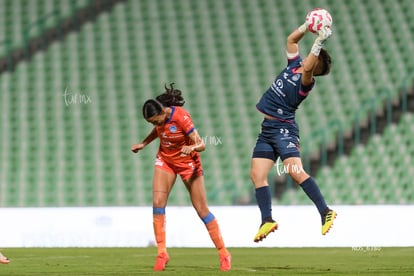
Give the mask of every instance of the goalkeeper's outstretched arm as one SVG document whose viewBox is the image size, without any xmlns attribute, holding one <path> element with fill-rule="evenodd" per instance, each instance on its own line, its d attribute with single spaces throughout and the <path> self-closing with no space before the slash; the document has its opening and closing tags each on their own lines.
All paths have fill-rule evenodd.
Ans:
<svg viewBox="0 0 414 276">
<path fill-rule="evenodd" d="M 302 64 L 303 69 L 302 80 L 302 85 L 308 85 L 312 83 L 314 76 L 320 76 L 329 73 L 330 63 L 330 57 L 325 50 L 322 49 L 324 44 L 331 35 L 333 33 L 329 27 L 324 27 L 317 33 L 318 37 L 315 40 L 309 54 L 304 60 Z M 324 55 L 320 57 L 320 52 L 324 52 Z"/>
<path fill-rule="evenodd" d="M 298 44 L 299 42 L 304 36 L 308 29 L 307 28 L 306 23 L 304 23 L 296 29 L 287 37 L 286 48 L 287 56 L 288 58 L 292 58 L 298 55 L 299 53 L 299 48 Z"/>
</svg>

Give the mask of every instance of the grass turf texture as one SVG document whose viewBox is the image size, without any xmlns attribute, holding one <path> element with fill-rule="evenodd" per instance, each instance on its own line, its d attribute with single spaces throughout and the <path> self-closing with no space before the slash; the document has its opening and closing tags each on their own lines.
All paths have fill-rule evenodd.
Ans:
<svg viewBox="0 0 414 276">
<path fill-rule="evenodd" d="M 224 273 L 228 275 L 299 275 L 303 274 L 318 275 L 414 275 L 414 247 L 384 248 L 356 247 L 358 248 L 229 248 L 233 256 L 232 270 L 228 272 L 219 272 L 219 256 L 214 248 L 169 248 L 170 261 L 164 274 L 169 275 L 214 275 Z M 158 273 L 152 270 L 155 260 L 156 248 L 6 248 L 1 251 L 12 260 L 9 265 L 0 265 L 0 275 L 17 275 L 21 276 L 38 275 L 72 275 L 76 276 L 89 275 L 103 276 L 108 275 L 145 275 Z"/>
</svg>

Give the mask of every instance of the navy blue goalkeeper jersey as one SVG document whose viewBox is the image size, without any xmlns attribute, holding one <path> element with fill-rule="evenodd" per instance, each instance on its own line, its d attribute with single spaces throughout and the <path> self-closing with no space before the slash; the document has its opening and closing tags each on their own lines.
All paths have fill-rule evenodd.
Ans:
<svg viewBox="0 0 414 276">
<path fill-rule="evenodd" d="M 301 82 L 302 74 L 295 72 L 301 66 L 302 58 L 298 55 L 292 59 L 288 59 L 288 66 L 277 76 L 275 80 L 266 92 L 262 96 L 256 106 L 259 111 L 263 113 L 284 121 L 290 122 L 294 122 L 295 117 L 295 113 L 299 105 L 308 95 L 314 85 L 314 79 L 311 85 L 304 87 Z"/>
</svg>

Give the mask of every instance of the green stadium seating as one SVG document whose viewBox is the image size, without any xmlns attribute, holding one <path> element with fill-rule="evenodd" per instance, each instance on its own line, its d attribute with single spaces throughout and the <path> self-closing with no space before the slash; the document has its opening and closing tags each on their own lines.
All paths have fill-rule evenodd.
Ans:
<svg viewBox="0 0 414 276">
<path fill-rule="evenodd" d="M 414 21 L 410 19 L 414 8 L 412 0 L 391 1 L 340 1 L 331 4 L 321 0 L 310 3 L 301 1 L 196 1 L 188 0 L 166 1 L 130 1 L 114 5 L 110 13 L 104 13 L 81 27 L 80 31 L 68 34 L 63 41 L 53 43 L 45 52 L 37 53 L 31 61 L 19 63 L 14 72 L 3 73 L 0 78 L 2 117 L 0 124 L 2 139 L 0 170 L 0 206 L 96 206 L 151 205 L 153 164 L 157 147 L 156 142 L 135 156 L 129 150 L 131 144 L 144 138 L 152 128 L 141 117 L 141 106 L 144 101 L 163 92 L 163 85 L 174 82 L 183 92 L 197 128 L 206 141 L 207 149 L 202 155 L 209 203 L 217 205 L 234 204 L 251 196 L 252 186 L 249 176 L 251 152 L 260 129 L 261 116 L 255 109 L 256 102 L 285 64 L 284 49 L 286 35 L 303 21 L 307 11 L 316 6 L 326 6 L 334 18 L 334 34 L 327 46 L 333 58 L 333 69 L 328 77 L 317 79 L 317 86 L 298 111 L 297 121 L 300 127 L 303 151 L 316 151 L 321 138 L 312 135 L 328 125 L 331 120 L 339 119 L 345 131 L 349 131 L 358 112 L 365 119 L 368 112 L 360 111 L 362 103 L 378 96 L 380 89 L 387 88 L 394 99 L 405 76 L 401 74 L 412 69 Z M 324 168 L 316 177 L 323 191 L 329 187 L 328 202 L 343 204 L 384 203 L 413 203 L 408 180 L 414 172 L 400 168 L 397 155 L 392 153 L 394 137 L 401 139 L 397 152 L 414 152 L 408 140 L 413 131 L 405 126 L 412 117 L 406 116 L 403 122 L 395 127 L 397 134 L 386 133 L 383 137 L 376 137 L 365 147 L 356 147 L 350 156 L 339 159 L 329 168 Z M 1 3 L 0 14 L 6 23 L 1 31 L 12 43 L 13 48 L 22 45 L 22 30 L 29 24 L 40 19 L 49 12 L 58 9 L 62 18 L 89 4 L 88 0 L 64 3 L 60 1 L 42 0 L 37 6 L 30 2 L 5 0 Z M 178 180 L 169 203 L 173 205 L 190 205 L 187 192 Z M 279 201 L 284 204 L 309 204 L 306 195 L 291 189 Z M 302 40 L 301 53 L 305 56 L 315 37 L 311 33 Z M 77 102 L 65 102 L 65 91 L 72 96 L 77 94 Z M 375 168 L 388 165 L 382 161 L 387 159 L 391 169 L 379 171 Z M 333 138 L 333 129 L 326 129 L 328 141 Z M 92 102 L 79 102 L 82 95 L 90 98 Z M 51 28 L 57 24 L 52 20 L 45 23 Z M 0 48 L 0 56 L 4 55 L 4 44 Z M 411 162 L 411 157 L 404 157 L 405 162 Z M 34 28 L 30 35 L 37 36 Z"/>
<path fill-rule="evenodd" d="M 414 173 L 412 168 L 414 147 L 410 139 L 413 132 L 414 117 L 412 113 L 406 113 L 398 124 L 388 127 L 382 136 L 374 136 L 365 147 L 361 146 L 357 147 L 349 157 L 344 157 L 336 162 L 333 167 L 322 171 L 316 177 L 323 190 L 331 191 L 335 191 L 335 194 L 328 194 L 329 201 L 333 204 L 408 204 L 412 203 L 414 188 L 411 184 Z"/>
<path fill-rule="evenodd" d="M 30 38 L 38 37 L 43 31 L 57 26 L 61 20 L 71 16 L 78 10 L 85 7 L 92 2 L 89 0 L 73 0 L 69 1 L 49 0 L 38 0 L 34 1 L 18 0 L 2 0 L 0 3 L 0 17 L 4 20 L 2 25 L 0 27 L 0 32 L 1 36 L 0 41 L 0 57 L 6 56 L 9 52 L 9 50 L 24 47 Z"/>
</svg>

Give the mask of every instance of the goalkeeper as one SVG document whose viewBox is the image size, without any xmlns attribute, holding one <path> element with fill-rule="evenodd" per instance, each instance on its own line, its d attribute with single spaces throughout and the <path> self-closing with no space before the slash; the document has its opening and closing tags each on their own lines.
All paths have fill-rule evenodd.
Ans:
<svg viewBox="0 0 414 276">
<path fill-rule="evenodd" d="M 277 229 L 278 223 L 272 219 L 272 206 L 271 195 L 267 179 L 269 173 L 279 156 L 282 161 L 285 169 L 296 183 L 300 185 L 303 190 L 316 206 L 321 216 L 322 226 L 322 234 L 325 235 L 331 227 L 336 213 L 328 207 L 320 190 L 314 179 L 303 170 L 299 147 L 299 128 L 295 121 L 295 111 L 303 100 L 308 96 L 315 84 L 314 77 L 327 75 L 330 71 L 331 58 L 326 50 L 322 48 L 332 33 L 330 27 L 324 27 L 319 31 L 308 56 L 302 59 L 299 54 L 299 42 L 308 31 L 308 26 L 304 23 L 287 37 L 287 47 L 286 51 L 288 64 L 262 96 L 256 106 L 263 115 L 264 119 L 261 125 L 261 132 L 258 137 L 252 156 L 250 176 L 255 188 L 255 195 L 261 214 L 261 224 L 258 232 L 254 238 L 254 242 L 258 242 Z"/>
</svg>

